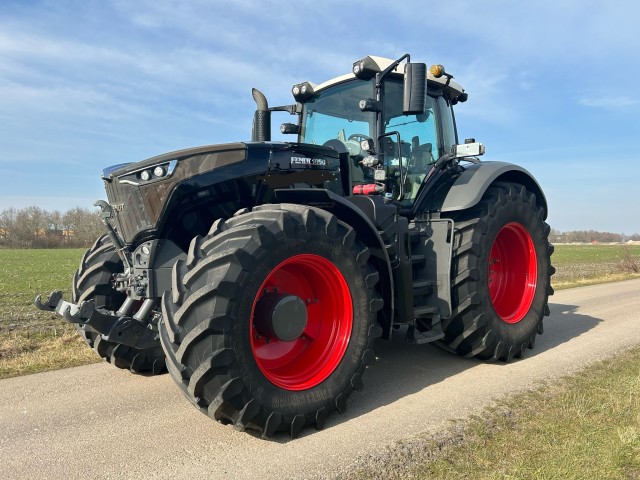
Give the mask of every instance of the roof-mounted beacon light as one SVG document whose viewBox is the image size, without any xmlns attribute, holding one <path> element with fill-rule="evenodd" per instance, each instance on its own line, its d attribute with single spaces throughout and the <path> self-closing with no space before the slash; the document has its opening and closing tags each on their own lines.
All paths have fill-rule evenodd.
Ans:
<svg viewBox="0 0 640 480">
<path fill-rule="evenodd" d="M 442 77 L 445 73 L 445 69 L 443 65 L 437 64 L 435 64 L 430 66 L 429 71 L 433 77 L 438 78 Z"/>
<path fill-rule="evenodd" d="M 449 85 L 454 76 L 446 72 L 444 66 L 439 64 L 434 64 L 429 68 L 429 72 L 436 78 L 446 77 L 445 85 Z"/>
</svg>

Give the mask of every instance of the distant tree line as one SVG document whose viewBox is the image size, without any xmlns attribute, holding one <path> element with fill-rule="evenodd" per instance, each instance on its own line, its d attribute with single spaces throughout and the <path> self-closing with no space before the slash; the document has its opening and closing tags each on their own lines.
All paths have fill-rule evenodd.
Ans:
<svg viewBox="0 0 640 480">
<path fill-rule="evenodd" d="M 570 231 L 564 232 L 554 229 L 552 229 L 550 233 L 550 239 L 552 243 L 617 243 L 630 241 L 640 241 L 640 234 L 636 233 L 632 235 L 627 235 L 609 232 L 601 232 L 592 230 Z"/>
<path fill-rule="evenodd" d="M 32 206 L 20 209 L 10 208 L 0 212 L 0 246 L 10 248 L 56 248 L 89 247 L 98 237 L 104 233 L 104 228 L 97 211 L 77 207 L 64 212 L 58 210 L 48 211 L 39 207 Z"/>
<path fill-rule="evenodd" d="M 104 233 L 104 228 L 99 216 L 98 210 L 93 210 L 77 207 L 64 212 L 58 210 L 50 211 L 34 206 L 21 209 L 9 208 L 0 212 L 0 247 L 15 248 L 60 248 L 83 247 L 88 248 L 100 236 Z M 615 233 L 590 230 L 572 231 L 563 232 L 553 228 L 550 233 L 550 240 L 554 243 L 604 243 L 634 241 L 640 241 L 640 234 L 627 235 Z"/>
</svg>

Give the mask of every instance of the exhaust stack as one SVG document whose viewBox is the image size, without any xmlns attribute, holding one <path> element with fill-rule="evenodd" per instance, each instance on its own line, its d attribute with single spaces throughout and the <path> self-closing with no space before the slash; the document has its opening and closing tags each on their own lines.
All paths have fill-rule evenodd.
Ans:
<svg viewBox="0 0 640 480">
<path fill-rule="evenodd" d="M 268 103 L 264 94 L 253 87 L 252 92 L 253 99 L 256 103 L 257 108 L 254 114 L 252 133 L 252 141 L 271 141 L 271 113 L 268 108 Z"/>
</svg>

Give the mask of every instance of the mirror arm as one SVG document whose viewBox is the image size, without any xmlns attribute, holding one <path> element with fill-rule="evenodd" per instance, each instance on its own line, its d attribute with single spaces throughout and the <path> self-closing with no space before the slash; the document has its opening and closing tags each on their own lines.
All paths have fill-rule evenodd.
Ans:
<svg viewBox="0 0 640 480">
<path fill-rule="evenodd" d="M 381 72 L 376 74 L 376 88 L 380 87 L 385 77 L 393 70 L 406 58 L 409 63 L 410 59 L 410 54 L 407 53 L 395 61 L 384 70 Z"/>
</svg>

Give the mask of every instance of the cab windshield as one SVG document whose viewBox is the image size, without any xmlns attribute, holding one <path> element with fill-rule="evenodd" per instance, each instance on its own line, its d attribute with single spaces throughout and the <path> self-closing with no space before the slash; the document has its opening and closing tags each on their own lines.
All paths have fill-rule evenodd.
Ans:
<svg viewBox="0 0 640 480">
<path fill-rule="evenodd" d="M 427 96 L 425 113 L 405 115 L 403 111 L 403 83 L 401 78 L 387 78 L 384 83 L 383 136 L 376 148 L 381 157 L 386 173 L 385 190 L 400 200 L 402 205 L 411 205 L 434 163 L 442 153 L 436 119 L 437 97 Z M 375 98 L 375 85 L 373 81 L 351 80 L 322 91 L 303 105 L 300 142 L 319 145 L 338 140 L 350 154 L 349 175 L 352 186 L 367 183 L 374 183 L 374 169 L 363 166 L 361 161 L 368 154 L 361 149 L 361 139 L 377 139 L 376 116 L 375 112 L 362 112 L 358 106 L 361 99 Z"/>
<path fill-rule="evenodd" d="M 302 125 L 300 142 L 321 145 L 329 140 L 336 139 L 345 142 L 350 139 L 356 139 L 360 136 L 375 138 L 375 114 L 371 112 L 361 112 L 358 105 L 361 99 L 374 97 L 374 87 L 373 80 L 369 81 L 353 80 L 319 93 L 315 98 L 304 104 L 302 119 Z"/>
</svg>

